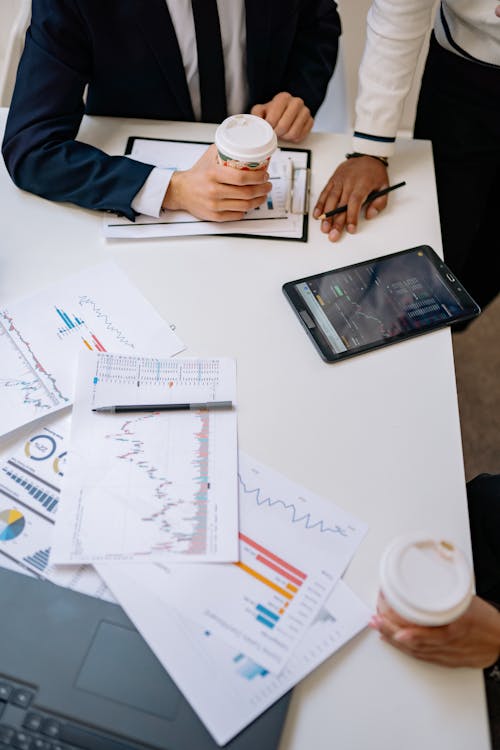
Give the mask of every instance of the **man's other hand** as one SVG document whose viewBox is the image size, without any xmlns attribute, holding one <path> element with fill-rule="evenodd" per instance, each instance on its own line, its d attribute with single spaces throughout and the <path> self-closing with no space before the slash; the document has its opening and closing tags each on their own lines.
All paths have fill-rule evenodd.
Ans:
<svg viewBox="0 0 500 750">
<path fill-rule="evenodd" d="M 312 129 L 314 120 L 309 109 L 301 98 L 293 96 L 286 92 L 280 92 L 274 96 L 272 100 L 264 104 L 257 104 L 252 107 L 251 114 L 261 117 L 271 125 L 279 138 L 296 143 L 302 141 Z"/>
</svg>

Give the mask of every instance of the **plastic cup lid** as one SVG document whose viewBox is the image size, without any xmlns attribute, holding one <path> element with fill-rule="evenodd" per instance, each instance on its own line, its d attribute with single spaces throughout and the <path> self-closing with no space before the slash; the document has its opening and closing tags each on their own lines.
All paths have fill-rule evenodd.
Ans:
<svg viewBox="0 0 500 750">
<path fill-rule="evenodd" d="M 396 539 L 388 548 L 381 562 L 381 575 L 382 589 L 389 604 L 394 610 L 411 621 L 427 624 L 443 624 L 451 621 L 464 612 L 470 601 L 473 590 L 473 578 L 471 568 L 463 553 L 453 544 L 447 541 L 427 537 L 420 535 L 409 535 Z"/>
<path fill-rule="evenodd" d="M 245 114 L 230 116 L 222 122 L 216 130 L 215 141 L 218 150 L 224 155 L 236 160 L 250 162 L 261 162 L 274 152 L 277 146 L 277 137 L 269 123 L 257 116 Z"/>
</svg>

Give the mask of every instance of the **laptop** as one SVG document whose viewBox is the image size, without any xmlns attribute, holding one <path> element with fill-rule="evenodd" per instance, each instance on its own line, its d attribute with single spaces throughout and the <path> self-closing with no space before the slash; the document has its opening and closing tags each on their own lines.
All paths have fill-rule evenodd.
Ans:
<svg viewBox="0 0 500 750">
<path fill-rule="evenodd" d="M 119 606 L 5 569 L 0 570 L 0 746 L 26 750 L 216 750 L 217 745 L 126 615 Z M 224 747 L 230 750 L 273 750 L 277 748 L 291 693 L 282 698 Z"/>
</svg>

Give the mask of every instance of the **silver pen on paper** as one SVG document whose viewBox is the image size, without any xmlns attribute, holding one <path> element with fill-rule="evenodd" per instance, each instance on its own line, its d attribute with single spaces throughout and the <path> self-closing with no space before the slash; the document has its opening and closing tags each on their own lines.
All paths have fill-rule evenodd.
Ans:
<svg viewBox="0 0 500 750">
<path fill-rule="evenodd" d="M 145 412 L 168 411 L 191 410 L 215 410 L 230 409 L 234 406 L 232 401 L 212 401 L 214 402 L 192 403 L 174 403 L 131 405 L 116 405 L 97 407 L 91 410 L 96 413 L 104 413 L 111 414 L 129 412 Z"/>
</svg>

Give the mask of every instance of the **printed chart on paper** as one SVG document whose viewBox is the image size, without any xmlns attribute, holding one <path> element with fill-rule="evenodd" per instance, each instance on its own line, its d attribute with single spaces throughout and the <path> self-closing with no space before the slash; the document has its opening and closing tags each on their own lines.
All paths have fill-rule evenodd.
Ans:
<svg viewBox="0 0 500 750">
<path fill-rule="evenodd" d="M 273 156 L 268 168 L 272 189 L 263 205 L 247 212 L 244 218 L 238 221 L 218 223 L 201 220 L 185 211 L 162 211 L 160 217 L 139 215 L 133 223 L 125 218 L 107 217 L 103 219 L 105 237 L 123 238 L 168 237 L 190 235 L 248 234 L 254 236 L 300 239 L 304 236 L 304 215 L 306 211 L 308 183 L 307 177 L 308 153 L 302 150 L 277 150 Z M 203 155 L 209 144 L 153 139 L 134 138 L 130 156 L 136 160 L 174 171 L 190 169 Z"/>
<path fill-rule="evenodd" d="M 225 400 L 235 401 L 235 364 L 233 360 L 166 359 L 100 354 L 81 357 L 72 426 L 70 471 L 64 486 L 65 504 L 58 525 L 54 554 L 57 561 L 66 563 L 120 560 L 221 561 L 236 560 L 238 555 L 237 448 L 235 411 L 195 410 L 122 414 L 93 413 L 92 408 L 110 399 L 119 404 L 130 403 L 161 403 L 160 394 L 178 393 L 181 402 L 190 394 L 197 403 L 213 400 L 213 396 L 222 393 Z"/>
<path fill-rule="evenodd" d="M 97 568 L 134 623 L 220 746 L 224 745 L 265 710 L 367 625 L 371 612 L 350 590 L 343 582 L 339 581 L 279 674 L 274 674 L 239 650 L 232 647 L 206 629 L 191 622 L 165 604 L 152 589 L 144 587 L 144 566 L 108 564 Z"/>
<path fill-rule="evenodd" d="M 112 596 L 102 580 L 91 566 L 78 565 L 54 566 L 51 561 L 51 548 L 54 526 L 61 501 L 61 483 L 66 470 L 69 417 L 56 415 L 50 418 L 34 431 L 26 431 L 22 436 L 3 444 L 0 453 L 0 566 L 43 579 L 97 597 L 112 600 Z"/>
<path fill-rule="evenodd" d="M 71 404 L 76 361 L 79 351 L 111 351 L 132 353 L 139 351 L 161 352 L 166 356 L 175 354 L 183 349 L 183 344 L 147 301 L 114 264 L 107 263 L 83 271 L 28 298 L 13 303 L 0 311 L 0 436 L 25 424 Z"/>
<path fill-rule="evenodd" d="M 199 624 L 207 631 L 227 641 L 265 669 L 278 674 L 318 613 L 361 542 L 367 526 L 328 500 L 309 491 L 240 452 L 239 459 L 239 506 L 240 512 L 239 561 L 231 565 L 182 566 L 168 567 L 169 576 L 158 566 L 150 566 L 142 572 L 143 584 L 185 616 Z"/>
</svg>

